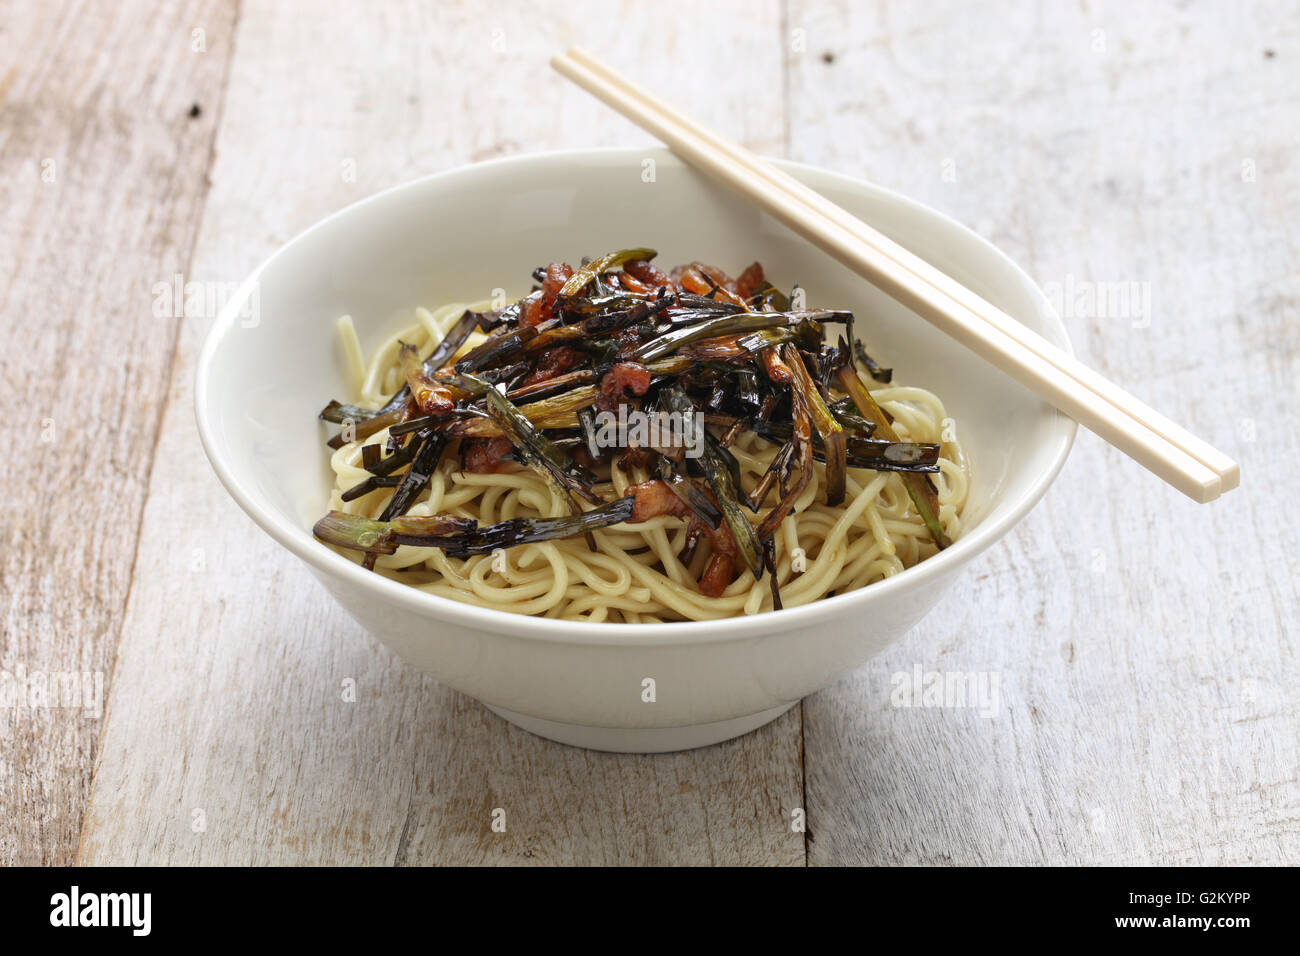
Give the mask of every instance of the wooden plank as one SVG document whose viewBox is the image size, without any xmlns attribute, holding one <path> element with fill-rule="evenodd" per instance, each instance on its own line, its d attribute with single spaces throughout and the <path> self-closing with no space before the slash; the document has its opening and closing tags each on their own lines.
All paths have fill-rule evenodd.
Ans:
<svg viewBox="0 0 1300 956">
<path fill-rule="evenodd" d="M 1294 496 L 1273 490 L 1297 455 L 1297 328 L 1300 191 L 1299 119 L 1294 100 L 1300 39 L 1277 31 L 1262 10 L 1240 7 L 1042 6 L 1031 19 L 996 5 L 807 4 L 791 4 L 789 28 L 803 30 L 808 52 L 789 56 L 791 157 L 865 176 L 944 210 L 994 241 L 1067 304 L 1065 318 L 1081 357 L 1242 461 L 1243 486 L 1212 506 L 1192 505 L 1085 432 L 1048 499 L 978 565 L 918 630 L 878 660 L 804 704 L 811 864 L 842 863 L 1284 863 L 1300 853 L 1295 634 L 1298 559 L 1289 535 L 1300 515 Z M 892 707 L 893 678 L 917 668 L 949 674 L 991 673 L 999 678 L 1000 708 L 992 720 L 965 709 Z M 1137 283 L 1151 310 L 1090 307 L 1085 298 L 1107 284 Z"/>
<path fill-rule="evenodd" d="M 81 859 L 89 863 L 402 863 L 567 862 L 804 863 L 803 838 L 786 823 L 802 798 L 799 711 L 740 741 L 684 755 L 633 757 L 592 754 L 542 742 L 400 664 L 343 615 L 301 568 L 239 513 L 212 476 L 194 434 L 191 406 L 194 361 L 208 322 L 186 322 L 163 426 L 103 746 L 84 829 Z M 253 1 L 243 9 L 213 179 L 193 271 L 208 281 L 236 281 L 285 239 L 325 214 L 378 188 L 463 162 L 536 149 L 648 140 L 548 71 L 546 55 L 581 36 L 665 91 L 684 98 L 697 89 L 698 77 L 681 63 L 710 63 L 739 3 L 664 9 L 579 3 L 542 16 L 531 6 L 432 5 L 413 1 L 374 8 L 342 3 L 302 10 Z M 775 2 L 744 7 L 754 31 L 739 38 L 700 109 L 705 118 L 767 150 L 781 146 L 780 73 L 769 66 L 779 11 Z M 506 833 L 491 832 L 491 810 L 506 810 Z M 355 679 L 359 699 L 344 703 L 340 686 Z"/>
<path fill-rule="evenodd" d="M 102 5 L 42 2 L 6 2 L 0 22 L 6 65 L 0 73 L 0 276 L 6 336 L 0 355 L 0 443 L 7 450 L 0 515 L 0 674 L 5 688 L 0 713 L 0 865 L 68 864 L 73 858 L 100 732 L 104 687 L 112 685 L 114 656 L 128 594 L 141 514 L 179 323 L 152 314 L 151 285 L 185 268 L 197 231 L 229 54 L 225 41 L 236 7 L 226 0 Z M 202 53 L 191 50 L 196 27 L 208 31 Z"/>
</svg>

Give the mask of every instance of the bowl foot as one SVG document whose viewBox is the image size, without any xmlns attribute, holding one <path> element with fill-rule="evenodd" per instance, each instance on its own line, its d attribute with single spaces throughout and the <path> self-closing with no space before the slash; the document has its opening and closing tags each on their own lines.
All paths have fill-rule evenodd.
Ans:
<svg viewBox="0 0 1300 956">
<path fill-rule="evenodd" d="M 656 753 L 685 750 L 716 744 L 750 732 L 779 717 L 794 705 L 796 701 L 752 714 L 721 721 L 675 727 L 639 729 L 605 728 L 557 722 L 521 714 L 488 704 L 483 704 L 491 711 L 511 723 L 539 736 L 572 746 L 602 751 L 625 753 Z"/>
</svg>

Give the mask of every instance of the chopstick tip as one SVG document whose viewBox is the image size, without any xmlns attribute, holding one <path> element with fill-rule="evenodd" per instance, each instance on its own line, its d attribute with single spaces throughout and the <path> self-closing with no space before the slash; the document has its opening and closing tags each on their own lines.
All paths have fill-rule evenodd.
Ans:
<svg viewBox="0 0 1300 956">
<path fill-rule="evenodd" d="M 1221 492 L 1226 492 L 1234 489 L 1238 487 L 1240 483 L 1240 467 L 1238 463 L 1234 461 L 1230 461 L 1229 465 L 1221 473 Z"/>
</svg>

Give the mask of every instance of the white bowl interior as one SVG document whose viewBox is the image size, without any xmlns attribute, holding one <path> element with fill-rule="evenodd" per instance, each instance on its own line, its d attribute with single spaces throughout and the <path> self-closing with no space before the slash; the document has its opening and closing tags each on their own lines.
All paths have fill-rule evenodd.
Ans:
<svg viewBox="0 0 1300 956">
<path fill-rule="evenodd" d="M 895 368 L 896 381 L 926 387 L 941 396 L 973 461 L 975 474 L 965 536 L 974 539 L 985 525 L 1024 511 L 1055 474 L 1070 446 L 1074 425 L 1043 402 L 746 201 L 709 181 L 663 150 L 621 149 L 545 154 L 483 164 L 400 186 L 350 207 L 310 229 L 277 253 L 256 276 L 256 312 L 237 299 L 218 322 L 201 361 L 197 400 L 208 449 L 224 479 L 249 500 L 258 522 L 311 548 L 310 527 L 324 511 L 331 479 L 318 411 L 330 398 L 351 399 L 334 320 L 350 313 L 367 351 L 412 319 L 412 307 L 489 298 L 499 286 L 512 296 L 526 292 L 533 267 L 640 244 L 657 248 L 661 264 L 703 259 L 734 274 L 756 258 L 781 289 L 800 283 L 811 307 L 850 308 L 857 314 L 857 332 L 880 362 Z M 996 249 L 938 213 L 873 186 L 809 167 L 783 164 L 795 175 L 1061 346 L 1070 347 L 1063 328 L 1034 284 Z M 642 179 L 647 159 L 654 161 L 654 182 Z"/>
</svg>

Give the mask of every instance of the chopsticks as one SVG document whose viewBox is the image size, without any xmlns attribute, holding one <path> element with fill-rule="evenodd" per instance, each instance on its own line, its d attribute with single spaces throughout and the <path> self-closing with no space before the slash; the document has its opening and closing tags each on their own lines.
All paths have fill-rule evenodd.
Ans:
<svg viewBox="0 0 1300 956">
<path fill-rule="evenodd" d="M 551 60 L 555 69 L 664 142 L 683 159 L 738 190 L 795 231 L 1126 454 L 1197 502 L 1208 502 L 1239 484 L 1239 468 L 1235 461 L 1143 403 L 925 261 L 769 163 L 693 121 L 577 47 Z"/>
</svg>

